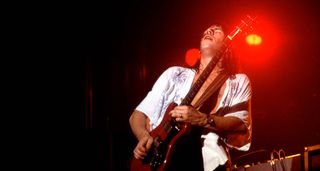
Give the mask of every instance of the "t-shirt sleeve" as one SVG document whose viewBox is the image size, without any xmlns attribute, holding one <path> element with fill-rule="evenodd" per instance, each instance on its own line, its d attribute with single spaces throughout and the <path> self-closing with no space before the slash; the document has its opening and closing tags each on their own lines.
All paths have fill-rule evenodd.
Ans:
<svg viewBox="0 0 320 171">
<path fill-rule="evenodd" d="M 163 96 L 162 96 L 168 88 L 169 86 L 169 82 L 170 76 L 172 73 L 172 68 L 169 68 L 163 72 L 159 77 L 154 84 L 152 88 L 148 93 L 147 95 L 140 103 L 136 108 L 136 110 L 143 112 L 150 119 L 150 123 L 154 123 L 160 116 L 161 109 L 160 106 L 162 106 L 164 102 Z"/>
</svg>

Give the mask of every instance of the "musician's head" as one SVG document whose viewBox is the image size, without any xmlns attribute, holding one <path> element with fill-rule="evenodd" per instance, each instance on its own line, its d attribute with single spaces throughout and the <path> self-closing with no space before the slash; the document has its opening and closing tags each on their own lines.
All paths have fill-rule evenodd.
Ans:
<svg viewBox="0 0 320 171">
<path fill-rule="evenodd" d="M 200 53 L 202 53 L 202 55 L 211 55 L 221 48 L 223 40 L 224 40 L 226 34 L 223 28 L 220 24 L 216 24 L 212 25 L 204 31 L 200 42 Z"/>
<path fill-rule="evenodd" d="M 200 42 L 200 50 L 201 58 L 211 57 L 215 55 L 218 50 L 222 47 L 224 40 L 229 33 L 229 29 L 225 25 L 221 24 L 213 24 L 204 31 Z M 228 70 L 232 73 L 233 73 L 237 72 L 238 60 L 231 47 L 227 50 L 227 51 L 222 59 L 222 67 Z"/>
</svg>

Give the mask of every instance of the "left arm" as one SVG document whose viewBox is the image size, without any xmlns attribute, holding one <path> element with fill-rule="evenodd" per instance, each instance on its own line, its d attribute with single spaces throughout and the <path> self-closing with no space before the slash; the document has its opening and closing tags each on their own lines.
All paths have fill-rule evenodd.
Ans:
<svg viewBox="0 0 320 171">
<path fill-rule="evenodd" d="M 242 132 L 247 130 L 246 126 L 242 120 L 236 117 L 232 116 L 225 117 L 221 116 L 217 116 L 213 114 L 206 114 L 201 112 L 197 110 L 191 106 L 177 106 L 170 112 L 172 117 L 176 118 L 176 121 L 183 122 L 188 122 L 192 124 L 192 125 L 201 126 L 205 127 L 211 130 L 220 132 Z"/>
</svg>

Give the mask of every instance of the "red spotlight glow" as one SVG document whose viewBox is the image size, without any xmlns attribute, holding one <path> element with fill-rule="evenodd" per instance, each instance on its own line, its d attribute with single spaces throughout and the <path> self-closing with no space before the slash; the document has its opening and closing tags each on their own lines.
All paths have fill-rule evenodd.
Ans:
<svg viewBox="0 0 320 171">
<path fill-rule="evenodd" d="M 253 29 L 249 34 L 242 38 L 241 35 L 238 40 L 233 41 L 234 46 L 239 57 L 240 62 L 247 66 L 255 68 L 260 68 L 269 65 L 274 59 L 276 53 L 278 53 L 279 48 L 283 42 L 281 34 L 277 24 L 270 18 L 264 16 L 260 16 L 257 23 L 254 24 Z"/>
<path fill-rule="evenodd" d="M 185 57 L 185 61 L 187 65 L 192 66 L 194 66 L 200 57 L 199 49 L 196 48 L 192 48 L 192 49 L 187 50 Z"/>
<path fill-rule="evenodd" d="M 251 35 L 247 35 L 246 40 L 246 42 L 250 45 L 256 46 L 261 44 L 262 43 L 262 39 L 259 35 L 255 34 L 249 34 Z"/>
</svg>

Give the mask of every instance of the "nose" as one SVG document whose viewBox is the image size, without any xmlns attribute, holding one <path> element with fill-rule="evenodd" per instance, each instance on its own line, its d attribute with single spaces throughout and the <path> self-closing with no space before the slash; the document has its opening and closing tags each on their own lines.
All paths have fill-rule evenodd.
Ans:
<svg viewBox="0 0 320 171">
<path fill-rule="evenodd" d="M 213 34 L 212 30 L 209 29 L 205 31 L 205 34 Z"/>
</svg>

